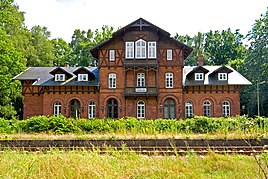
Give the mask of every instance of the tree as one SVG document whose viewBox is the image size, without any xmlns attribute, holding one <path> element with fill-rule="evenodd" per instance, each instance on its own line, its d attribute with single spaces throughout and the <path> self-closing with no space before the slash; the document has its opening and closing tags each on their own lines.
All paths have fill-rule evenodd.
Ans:
<svg viewBox="0 0 268 179">
<path fill-rule="evenodd" d="M 243 44 L 242 39 L 243 41 L 243 35 L 237 30 L 233 33 L 230 29 L 224 30 L 220 33 L 219 31 L 215 31 L 213 32 L 211 31 L 205 34 L 205 39 L 204 50 L 206 57 L 208 57 L 207 61 L 209 65 L 225 65 L 229 63 L 234 60 L 240 59 L 244 59 L 246 54 L 246 48 Z"/>
<path fill-rule="evenodd" d="M 10 118 L 16 114 L 14 102 L 21 98 L 21 92 L 20 83 L 17 81 L 13 81 L 12 78 L 16 75 L 20 73 L 25 67 L 22 61 L 22 51 L 21 51 L 15 47 L 19 42 L 18 37 L 24 29 L 23 25 L 24 17 L 23 13 L 18 11 L 18 6 L 14 5 L 12 0 L 2 0 L 0 3 L 0 62 L 1 66 L 0 71 L 0 117 Z"/>
<path fill-rule="evenodd" d="M 101 31 L 100 32 L 97 28 L 94 33 L 90 28 L 86 31 L 82 31 L 78 29 L 75 30 L 72 39 L 71 43 L 69 44 L 72 51 L 72 52 L 69 64 L 72 66 L 95 66 L 97 65 L 97 61 L 93 58 L 89 52 L 89 50 L 95 46 L 96 45 L 102 42 L 112 36 L 113 31 L 113 27 L 103 26 Z"/>
<path fill-rule="evenodd" d="M 185 59 L 185 65 L 189 65 L 193 66 L 197 65 L 197 60 L 199 55 L 204 55 L 204 34 L 200 33 L 202 32 L 197 32 L 199 33 L 193 37 L 187 36 L 189 35 L 183 36 L 181 36 L 176 33 L 175 37 L 174 38 L 189 46 L 193 48 L 193 52 Z"/>
<path fill-rule="evenodd" d="M 49 40 L 50 34 L 46 27 L 37 26 L 33 26 L 30 32 L 30 45 L 32 46 L 27 53 L 26 55 L 25 53 L 27 60 L 27 66 L 53 66 L 53 60 L 55 59 L 53 51 L 53 45 L 51 41 Z"/>
<path fill-rule="evenodd" d="M 268 81 L 268 51 L 268 10 L 266 13 L 262 15 L 253 25 L 252 30 L 248 33 L 247 38 L 250 43 L 250 46 L 248 52 L 247 58 L 245 59 L 245 63 L 243 71 L 246 76 L 253 84 L 253 85 L 245 89 L 242 95 L 243 102 L 249 112 L 250 116 L 251 115 L 257 114 L 256 93 L 256 86 L 258 82 Z M 265 84 L 260 85 L 260 109 L 261 115 L 268 116 L 268 83 L 263 83 Z"/>
<path fill-rule="evenodd" d="M 53 65 L 56 66 L 63 66 L 67 63 L 69 63 L 70 53 L 71 55 L 71 50 L 68 44 L 61 38 L 56 38 L 58 39 L 52 39 L 51 42 L 53 45 L 53 52 L 54 56 Z"/>
</svg>

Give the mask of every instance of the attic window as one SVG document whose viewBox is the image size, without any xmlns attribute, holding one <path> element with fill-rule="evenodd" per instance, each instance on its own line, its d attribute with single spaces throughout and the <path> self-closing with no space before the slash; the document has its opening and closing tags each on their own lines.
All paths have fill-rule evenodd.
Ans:
<svg viewBox="0 0 268 179">
<path fill-rule="evenodd" d="M 109 53 L 109 60 L 111 61 L 115 61 L 115 50 L 110 50 Z"/>
<path fill-rule="evenodd" d="M 227 73 L 218 73 L 218 80 L 223 81 L 227 80 Z"/>
<path fill-rule="evenodd" d="M 65 74 L 55 74 L 55 81 L 65 81 Z"/>
<path fill-rule="evenodd" d="M 78 81 L 88 81 L 88 74 L 78 74 Z"/>
<path fill-rule="evenodd" d="M 135 52 L 136 58 L 146 58 L 146 42 L 143 40 L 141 39 L 135 42 L 136 48 L 136 54 Z"/>
<path fill-rule="evenodd" d="M 195 73 L 195 79 L 196 81 L 200 81 L 204 80 L 204 74 L 202 73 Z"/>
</svg>

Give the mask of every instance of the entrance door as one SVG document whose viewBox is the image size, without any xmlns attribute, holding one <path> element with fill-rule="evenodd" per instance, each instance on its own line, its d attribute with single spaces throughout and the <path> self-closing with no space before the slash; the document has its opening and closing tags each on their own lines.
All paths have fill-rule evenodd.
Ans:
<svg viewBox="0 0 268 179">
<path fill-rule="evenodd" d="M 173 99 L 169 98 L 165 100 L 164 105 L 164 118 L 167 119 L 171 119 L 176 117 L 175 108 L 176 110 L 175 105 L 175 101 Z"/>
<path fill-rule="evenodd" d="M 73 99 L 72 101 L 71 99 L 70 106 L 70 117 L 75 118 L 80 118 L 80 103 L 77 99 Z"/>
<path fill-rule="evenodd" d="M 110 98 L 107 102 L 107 118 L 118 118 L 118 103 L 116 99 L 112 98 Z"/>
</svg>

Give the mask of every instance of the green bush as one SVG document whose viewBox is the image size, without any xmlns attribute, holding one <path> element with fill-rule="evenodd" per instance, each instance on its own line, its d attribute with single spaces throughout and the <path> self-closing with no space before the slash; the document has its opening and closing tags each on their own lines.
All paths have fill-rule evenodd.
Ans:
<svg viewBox="0 0 268 179">
<path fill-rule="evenodd" d="M 211 133 L 220 132 L 225 133 L 233 131 L 246 132 L 266 132 L 268 128 L 268 118 L 263 118 L 261 117 L 253 119 L 246 116 L 240 116 L 224 118 L 210 118 L 202 116 L 198 116 L 188 119 L 182 119 L 178 120 L 174 119 L 170 119 L 143 120 L 132 117 L 126 117 L 119 119 L 77 119 L 67 118 L 61 115 L 59 116 L 53 116 L 49 117 L 45 116 L 35 116 L 28 119 L 19 121 L 15 119 L 7 120 L 0 118 L 0 133 L 24 132 L 29 133 L 50 132 L 59 134 L 84 132 L 91 133 L 103 133 L 116 132 L 123 133 L 127 132 L 142 133 L 186 133 L 184 134 L 193 133 Z"/>
<path fill-rule="evenodd" d="M 11 121 L 7 120 L 3 119 L 5 118 L 0 118 L 0 133 L 10 133 L 12 130 Z"/>
</svg>

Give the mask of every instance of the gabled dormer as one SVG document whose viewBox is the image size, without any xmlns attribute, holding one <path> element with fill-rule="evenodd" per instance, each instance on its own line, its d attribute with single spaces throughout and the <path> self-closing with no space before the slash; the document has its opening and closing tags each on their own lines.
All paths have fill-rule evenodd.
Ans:
<svg viewBox="0 0 268 179">
<path fill-rule="evenodd" d="M 89 81 L 95 79 L 95 75 L 86 67 L 82 67 L 80 68 L 79 68 L 73 72 L 77 77 L 77 81 L 81 82 L 85 81 Z"/>
<path fill-rule="evenodd" d="M 191 72 L 188 73 L 186 77 L 188 80 L 195 81 L 204 81 L 205 79 L 205 73 L 206 75 L 209 71 L 205 68 L 201 66 L 196 66 L 198 67 L 193 68 Z"/>
<path fill-rule="evenodd" d="M 228 82 L 228 76 L 229 76 L 228 74 L 234 71 L 229 68 L 225 66 L 222 66 L 218 68 L 211 73 L 209 75 L 209 79 L 212 83 L 212 80 L 215 84 L 215 82 L 219 84 L 220 83 L 227 84 Z"/>
<path fill-rule="evenodd" d="M 73 74 L 72 73 L 67 71 L 68 70 L 61 68 L 63 67 L 58 67 L 48 73 L 52 74 L 54 77 L 54 81 L 61 82 L 67 81 L 68 80 L 73 77 Z"/>
</svg>

